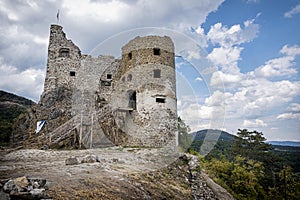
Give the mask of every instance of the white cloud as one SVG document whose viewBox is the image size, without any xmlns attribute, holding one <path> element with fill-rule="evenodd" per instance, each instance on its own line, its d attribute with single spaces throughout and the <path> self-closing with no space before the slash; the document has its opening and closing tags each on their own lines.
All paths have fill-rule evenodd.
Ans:
<svg viewBox="0 0 300 200">
<path fill-rule="evenodd" d="M 247 128 L 253 128 L 264 127 L 268 126 L 264 121 L 259 119 L 254 119 L 256 120 L 244 120 L 243 122 L 243 126 Z"/>
<path fill-rule="evenodd" d="M 16 67 L 7 65 L 2 63 L 0 58 L 0 88 L 5 88 L 10 91 L 18 95 L 25 96 L 35 101 L 38 101 L 38 98 L 41 93 L 43 89 L 43 84 L 45 76 L 45 74 L 44 70 L 30 68 L 23 71 L 19 71 Z"/>
<path fill-rule="evenodd" d="M 237 65 L 238 60 L 240 60 L 240 54 L 243 48 L 239 47 L 230 47 L 228 48 L 224 47 L 220 47 L 218 48 L 214 48 L 212 52 L 207 56 L 208 59 L 212 61 L 215 65 L 220 66 L 222 67 L 222 71 L 228 73 L 236 74 L 237 73 L 240 71 Z"/>
<path fill-rule="evenodd" d="M 239 84 L 243 77 L 242 78 L 242 74 L 228 74 L 222 72 L 222 71 L 218 71 L 213 73 L 211 78 L 210 81 L 210 85 L 217 88 L 224 88 L 224 87 L 228 89 L 234 87 L 236 87 L 238 83 Z"/>
<path fill-rule="evenodd" d="M 298 55 L 300 55 L 300 47 L 297 45 L 296 45 L 289 47 L 288 45 L 284 45 L 280 51 L 280 53 L 285 54 L 285 55 L 294 57 Z"/>
<path fill-rule="evenodd" d="M 195 78 L 195 80 L 200 82 L 204 80 L 200 77 L 196 77 L 198 78 Z"/>
<path fill-rule="evenodd" d="M 298 72 L 296 68 L 293 68 L 294 64 L 295 65 L 294 61 L 296 56 L 300 54 L 300 47 L 296 46 L 289 47 L 285 44 L 280 51 L 280 53 L 284 54 L 284 56 L 277 58 L 269 60 L 264 65 L 257 68 L 256 68 L 254 72 L 255 76 L 266 77 L 271 77 L 282 76 L 293 75 L 297 73 Z"/>
<path fill-rule="evenodd" d="M 281 120 L 296 119 L 300 120 L 300 113 L 285 113 L 281 114 L 277 116 L 277 119 Z"/>
<path fill-rule="evenodd" d="M 269 77 L 281 76 L 292 75 L 297 73 L 297 69 L 293 68 L 290 67 L 293 66 L 293 62 L 294 58 L 290 56 L 286 56 L 286 57 L 277 58 L 270 60 L 265 63 L 266 64 L 255 69 L 254 73 L 256 76 Z"/>
<path fill-rule="evenodd" d="M 258 24 L 254 24 L 254 20 L 248 20 L 244 22 L 244 26 L 243 28 L 238 24 L 234 25 L 229 28 L 225 26 L 222 25 L 222 23 L 218 23 L 212 26 L 207 34 L 208 39 L 213 43 L 215 44 L 219 44 L 224 47 L 230 47 L 234 45 L 238 45 L 246 42 L 250 42 L 252 40 L 256 37 L 259 30 L 259 28 Z"/>
<path fill-rule="evenodd" d="M 98 1 L 80 0 L 68 0 L 34 1 L 30 0 L 24 1 L 20 1 L 0 0 L 0 7 L 1 22 L 0 31 L 0 55 L 4 58 L 1 65 L 14 66 L 19 74 L 27 70 L 35 69 L 36 73 L 40 70 L 44 71 L 47 58 L 47 46 L 49 34 L 49 24 L 56 23 L 56 17 L 57 9 L 60 9 L 60 19 L 59 23 L 63 26 L 68 38 L 78 45 L 83 53 L 89 53 L 98 44 L 109 37 L 118 33 L 131 29 L 147 27 L 157 27 L 174 29 L 180 32 L 186 32 L 191 27 L 197 27 L 205 21 L 208 14 L 217 10 L 224 0 L 218 0 L 214 1 L 206 0 L 200 2 L 197 0 L 191 0 L 187 2 L 179 0 L 168 0 L 164 1 L 156 0 L 104 0 Z M 10 91 L 13 89 L 7 86 L 7 84 L 0 80 L 1 89 Z M 189 57 L 195 59 L 199 58 L 199 52 L 191 51 Z M 196 35 L 201 34 L 201 29 L 197 29 Z M 32 94 L 24 94 L 24 96 L 32 98 Z M 35 99 L 38 99 L 40 94 L 36 94 Z M 42 81 L 39 86 L 42 87 Z M 205 41 L 205 38 L 200 39 Z"/>
<path fill-rule="evenodd" d="M 296 112 L 300 112 L 300 104 L 298 103 L 294 103 L 290 104 L 290 106 L 286 109 L 289 111 Z"/>
<path fill-rule="evenodd" d="M 284 12 L 284 17 L 288 18 L 292 18 L 294 14 L 295 15 L 298 14 L 300 11 L 300 4 L 297 5 L 289 11 L 285 13 Z"/>
</svg>

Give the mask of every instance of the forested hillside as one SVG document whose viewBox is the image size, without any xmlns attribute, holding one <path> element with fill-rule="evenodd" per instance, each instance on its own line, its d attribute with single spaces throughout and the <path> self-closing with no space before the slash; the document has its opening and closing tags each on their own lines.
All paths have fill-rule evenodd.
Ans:
<svg viewBox="0 0 300 200">
<path fill-rule="evenodd" d="M 34 102 L 25 98 L 9 93 L 4 91 L 0 91 L 0 146 L 5 146 L 9 144 L 10 135 L 12 130 L 12 126 L 15 121 L 20 114 L 25 113 L 27 109 L 35 104 Z"/>
<path fill-rule="evenodd" d="M 266 140 L 261 132 L 247 130 L 247 129 L 239 130 L 236 137 L 230 134 L 222 131 L 203 130 L 192 134 L 188 134 L 189 127 L 179 118 L 179 143 L 182 149 L 193 154 L 198 154 L 201 158 L 203 167 L 215 181 L 221 185 L 229 191 L 238 199 L 300 199 L 300 147 L 273 146 L 265 142 Z M 219 139 L 212 150 L 204 157 L 199 154 L 201 146 L 206 136 L 209 134 L 219 134 Z"/>
</svg>

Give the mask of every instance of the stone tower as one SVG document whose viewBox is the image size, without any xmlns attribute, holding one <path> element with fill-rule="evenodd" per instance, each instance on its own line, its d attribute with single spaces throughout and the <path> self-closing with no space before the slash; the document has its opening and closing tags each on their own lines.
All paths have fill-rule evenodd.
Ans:
<svg viewBox="0 0 300 200">
<path fill-rule="evenodd" d="M 72 90 L 74 89 L 74 84 L 76 73 L 80 67 L 81 63 L 81 51 L 72 41 L 67 39 L 65 34 L 63 31 L 61 26 L 57 25 L 51 25 L 50 30 L 50 34 L 48 50 L 47 71 L 44 86 L 44 93 L 62 87 Z"/>
<path fill-rule="evenodd" d="M 157 146 L 155 147 L 170 145 L 172 146 L 176 144 L 177 118 L 176 88 L 174 54 L 174 45 L 171 39 L 166 36 L 162 37 L 158 36 L 147 36 L 145 37 L 137 37 L 125 45 L 122 49 L 122 60 L 120 69 L 115 75 L 113 83 L 115 88 L 114 95 L 116 100 L 111 102 L 113 107 L 124 108 L 128 108 L 129 112 L 116 118 L 117 123 L 121 124 L 125 124 L 124 131 L 129 135 L 127 144 L 134 146 Z"/>
</svg>

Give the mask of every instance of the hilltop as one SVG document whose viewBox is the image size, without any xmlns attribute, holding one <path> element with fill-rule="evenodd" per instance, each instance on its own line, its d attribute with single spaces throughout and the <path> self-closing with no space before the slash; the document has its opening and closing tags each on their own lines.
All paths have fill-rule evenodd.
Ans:
<svg viewBox="0 0 300 200">
<path fill-rule="evenodd" d="M 32 101 L 23 97 L 10 93 L 0 90 L 0 139 L 1 143 L 0 145 L 6 145 L 9 143 L 10 135 L 12 131 L 12 128 L 13 124 L 21 114 L 26 113 L 28 108 L 32 107 L 36 103 Z"/>
</svg>

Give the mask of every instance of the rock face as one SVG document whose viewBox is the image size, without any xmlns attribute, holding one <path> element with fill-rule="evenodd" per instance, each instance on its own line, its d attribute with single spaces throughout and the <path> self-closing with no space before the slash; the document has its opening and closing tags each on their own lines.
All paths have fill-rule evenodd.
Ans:
<svg viewBox="0 0 300 200">
<path fill-rule="evenodd" d="M 29 199 L 27 200 L 48 199 L 49 197 L 50 196 L 46 194 L 46 191 L 44 187 L 46 183 L 46 179 L 29 178 L 22 176 L 23 177 L 18 177 L 12 180 L 7 181 L 4 185 L 3 187 L 3 191 L 4 192 L 0 191 L 0 198 L 2 195 L 3 199 Z"/>
<path fill-rule="evenodd" d="M 71 40 L 67 39 L 62 27 L 58 25 L 51 25 L 48 51 L 47 68 L 43 94 L 38 105 L 34 106 L 29 113 L 17 121 L 11 139 L 15 146 L 20 145 L 31 147 L 41 147 L 46 145 L 52 148 L 70 147 L 75 148 L 89 148 L 118 145 L 155 147 L 176 146 L 177 117 L 175 62 L 174 45 L 170 37 L 153 36 L 137 37 L 128 42 L 122 49 L 122 59 L 117 59 L 111 56 L 105 56 L 101 55 L 96 58 L 89 55 L 82 55 L 80 50 Z M 35 133 L 36 123 L 41 120 L 47 120 L 41 132 Z"/>
</svg>

